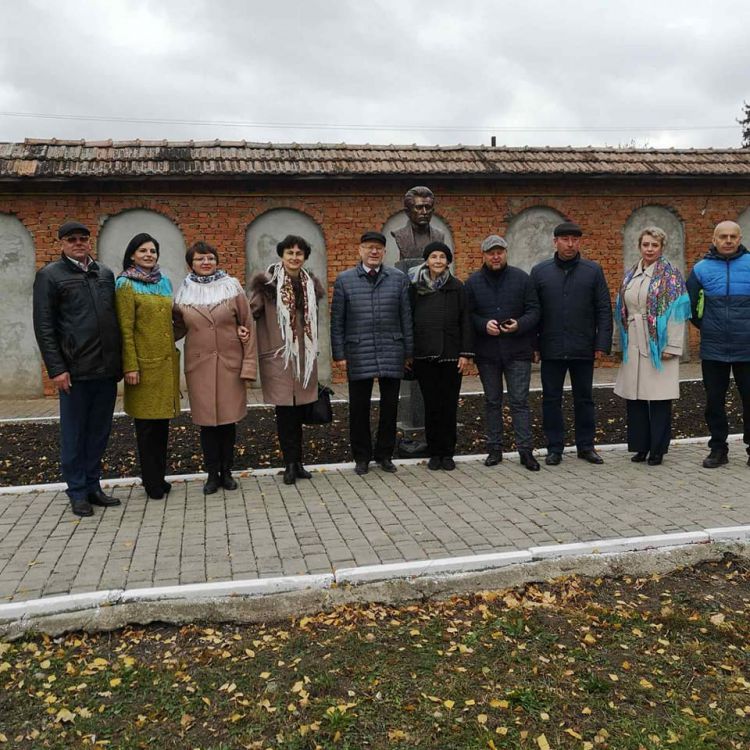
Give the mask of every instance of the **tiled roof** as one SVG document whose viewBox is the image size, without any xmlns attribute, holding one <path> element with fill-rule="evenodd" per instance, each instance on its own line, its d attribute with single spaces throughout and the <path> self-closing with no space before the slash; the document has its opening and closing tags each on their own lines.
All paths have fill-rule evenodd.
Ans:
<svg viewBox="0 0 750 750">
<path fill-rule="evenodd" d="M 691 149 L 677 150 L 553 147 L 535 148 L 467 146 L 426 147 L 411 145 L 284 144 L 237 142 L 104 141 L 96 142 L 28 139 L 22 143 L 0 143 L 0 179 L 29 178 L 53 179 L 72 178 L 217 177 L 293 177 L 451 176 L 455 177 L 570 176 L 661 176 L 665 177 L 714 176 L 729 177 L 750 176 L 750 149 Z"/>
</svg>

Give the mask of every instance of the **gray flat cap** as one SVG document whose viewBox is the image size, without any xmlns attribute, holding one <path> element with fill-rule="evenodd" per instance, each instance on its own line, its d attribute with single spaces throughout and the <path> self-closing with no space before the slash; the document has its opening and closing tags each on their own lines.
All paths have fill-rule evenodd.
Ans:
<svg viewBox="0 0 750 750">
<path fill-rule="evenodd" d="M 485 238 L 481 244 L 481 249 L 483 253 L 497 247 L 507 249 L 508 245 L 504 238 L 498 235 L 493 234 Z"/>
</svg>

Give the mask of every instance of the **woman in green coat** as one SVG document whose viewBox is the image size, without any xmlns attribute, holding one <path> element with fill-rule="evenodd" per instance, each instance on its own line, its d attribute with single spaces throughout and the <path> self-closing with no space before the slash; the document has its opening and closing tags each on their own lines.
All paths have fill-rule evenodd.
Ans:
<svg viewBox="0 0 750 750">
<path fill-rule="evenodd" d="M 122 337 L 122 355 L 125 385 L 124 389 L 124 406 L 126 413 L 134 418 L 136 437 L 143 485 L 149 499 L 162 499 L 172 486 L 165 480 L 169 421 L 179 413 L 179 356 L 175 346 L 172 322 L 172 287 L 168 278 L 162 275 L 158 265 L 159 243 L 145 232 L 133 236 L 126 249 L 123 260 L 123 270 L 116 281 L 116 306 Z"/>
</svg>

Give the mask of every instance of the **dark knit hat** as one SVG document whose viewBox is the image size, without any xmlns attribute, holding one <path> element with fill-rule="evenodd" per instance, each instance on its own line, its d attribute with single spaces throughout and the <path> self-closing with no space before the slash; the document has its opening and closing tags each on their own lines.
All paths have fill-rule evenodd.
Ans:
<svg viewBox="0 0 750 750">
<path fill-rule="evenodd" d="M 73 232 L 79 232 L 88 236 L 90 236 L 90 230 L 86 226 L 79 222 L 75 221 L 68 221 L 61 225 L 58 230 L 58 239 L 62 239 Z"/>
<path fill-rule="evenodd" d="M 448 245 L 440 241 L 432 241 L 426 245 L 423 251 L 423 259 L 426 261 L 430 254 L 437 251 L 443 252 L 446 256 L 448 263 L 452 263 L 453 258 L 453 254 Z"/>
<path fill-rule="evenodd" d="M 382 233 L 374 231 L 368 231 L 361 235 L 360 241 L 360 245 L 367 242 L 378 242 L 384 246 L 387 244 L 385 236 Z"/>
<path fill-rule="evenodd" d="M 133 256 L 136 250 L 142 245 L 147 242 L 153 242 L 158 259 L 160 253 L 158 240 L 146 233 L 139 233 L 131 239 L 126 248 L 123 258 L 123 270 L 126 270 L 133 265 Z"/>
<path fill-rule="evenodd" d="M 583 233 L 581 229 L 578 225 L 571 221 L 566 220 L 556 226 L 553 233 L 554 237 L 572 236 L 581 237 Z"/>
</svg>

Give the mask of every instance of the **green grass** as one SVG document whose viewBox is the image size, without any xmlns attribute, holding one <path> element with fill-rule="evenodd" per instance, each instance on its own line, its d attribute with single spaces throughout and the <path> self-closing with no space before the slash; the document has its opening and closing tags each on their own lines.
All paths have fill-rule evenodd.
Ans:
<svg viewBox="0 0 750 750">
<path fill-rule="evenodd" d="M 286 750 L 418 748 L 574 748 L 578 750 L 648 750 L 750 747 L 750 575 L 742 560 L 729 559 L 662 577 L 592 581 L 574 578 L 516 589 L 403 607 L 343 607 L 332 612 L 267 626 L 197 625 L 130 628 L 110 634 L 72 634 L 61 638 L 37 637 L 0 645 L 0 749 L 137 748 L 222 750 L 282 748 Z"/>
</svg>

